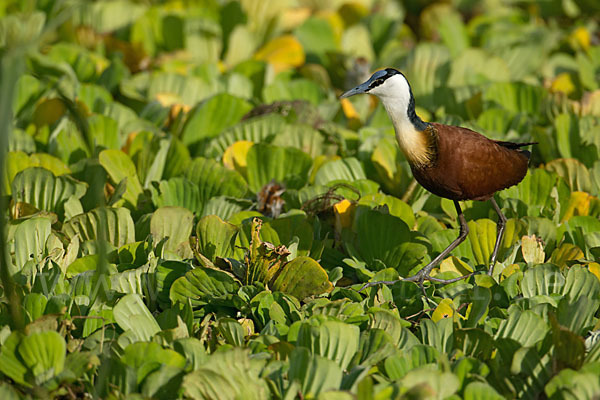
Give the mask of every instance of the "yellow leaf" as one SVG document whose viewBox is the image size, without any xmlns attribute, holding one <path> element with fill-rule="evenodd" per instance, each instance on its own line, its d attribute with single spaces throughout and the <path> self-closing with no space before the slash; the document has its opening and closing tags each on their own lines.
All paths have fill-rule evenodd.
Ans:
<svg viewBox="0 0 600 400">
<path fill-rule="evenodd" d="M 563 243 L 560 247 L 554 250 L 550 258 L 549 262 L 554 264 L 561 268 L 567 266 L 567 262 L 580 259 L 584 257 L 584 253 L 580 248 L 573 244 L 569 243 Z"/>
<path fill-rule="evenodd" d="M 350 120 L 355 119 L 359 120 L 360 118 L 358 113 L 349 99 L 345 98 L 344 98 L 340 100 L 341 102 L 342 110 L 345 116 Z"/>
<path fill-rule="evenodd" d="M 179 96 L 173 93 L 163 92 L 161 93 L 156 93 L 154 97 L 161 105 L 165 107 L 169 107 L 176 104 L 181 103 L 181 100 Z"/>
<path fill-rule="evenodd" d="M 523 236 L 521 240 L 521 248 L 524 260 L 530 264 L 540 264 L 544 262 L 545 258 L 545 253 L 542 245 L 541 240 L 534 235 L 530 236 Z"/>
<path fill-rule="evenodd" d="M 291 8 L 286 8 L 281 15 L 280 21 L 280 25 L 283 31 L 289 31 L 294 29 L 302 24 L 306 19 L 310 17 L 311 13 L 311 9 L 307 7 L 295 7 Z"/>
<path fill-rule="evenodd" d="M 600 279 L 600 264 L 596 262 L 592 262 L 587 265 L 588 266 L 588 270 L 598 278 L 599 281 Z"/>
<path fill-rule="evenodd" d="M 437 322 L 444 318 L 452 318 L 454 314 L 454 310 L 453 303 L 451 299 L 445 298 L 439 304 L 434 311 L 431 317 L 431 321 Z"/>
<path fill-rule="evenodd" d="M 591 38 L 590 32 L 584 27 L 578 27 L 569 35 L 569 39 L 571 42 L 576 44 L 576 47 L 579 47 L 584 50 L 588 50 L 590 46 Z"/>
<path fill-rule="evenodd" d="M 473 272 L 473 268 L 465 262 L 454 256 L 450 256 L 442 261 L 439 268 L 440 272 L 455 272 L 461 275 L 466 275 Z"/>
<path fill-rule="evenodd" d="M 569 74 L 570 73 L 563 72 L 554 78 L 552 82 L 550 87 L 550 91 L 555 92 L 563 93 L 568 95 L 575 91 L 575 87 Z"/>
<path fill-rule="evenodd" d="M 228 147 L 225 151 L 223 155 L 223 162 L 224 166 L 230 169 L 234 170 L 234 169 L 244 176 L 246 176 L 247 156 L 248 150 L 255 144 L 250 141 L 237 141 Z"/>
<path fill-rule="evenodd" d="M 43 99 L 37 106 L 33 114 L 32 119 L 33 122 L 37 127 L 41 127 L 45 125 L 51 125 L 57 121 L 65 114 L 67 110 L 65 105 L 63 101 L 58 98 L 52 98 L 48 99 Z"/>
<path fill-rule="evenodd" d="M 356 208 L 356 204 L 346 199 L 345 199 L 333 205 L 335 216 L 335 220 L 336 230 L 340 231 L 344 228 L 351 228 L 354 216 L 354 212 Z"/>
<path fill-rule="evenodd" d="M 590 202 L 593 197 L 589 193 L 576 191 L 571 193 L 568 205 L 564 215 L 562 219 L 562 222 L 569 220 L 572 216 L 585 216 L 589 215 Z"/>
<path fill-rule="evenodd" d="M 269 42 L 255 54 L 255 58 L 259 60 L 265 61 L 272 65 L 276 73 L 303 65 L 305 61 L 305 55 L 301 43 L 294 37 L 290 35 L 285 35 L 272 40 Z"/>
<path fill-rule="evenodd" d="M 520 266 L 517 264 L 512 264 L 508 266 L 502 271 L 501 278 L 501 280 L 503 280 L 511 275 L 520 271 Z"/>
</svg>

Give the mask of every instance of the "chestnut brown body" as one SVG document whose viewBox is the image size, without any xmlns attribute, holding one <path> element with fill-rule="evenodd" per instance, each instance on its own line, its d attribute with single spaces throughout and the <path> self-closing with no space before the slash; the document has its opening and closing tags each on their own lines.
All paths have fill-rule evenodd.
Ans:
<svg viewBox="0 0 600 400">
<path fill-rule="evenodd" d="M 422 282 L 426 279 L 441 283 L 450 283 L 467 278 L 476 272 L 461 277 L 450 279 L 440 279 L 430 276 L 431 271 L 460 244 L 467 238 L 469 228 L 459 203 L 462 200 L 489 200 L 498 217 L 496 241 L 490 259 L 488 274 L 492 276 L 507 220 L 493 197 L 496 192 L 517 184 L 522 181 L 527 172 L 530 152 L 519 148 L 536 143 L 516 143 L 492 140 L 467 128 L 424 122 L 416 114 L 414 97 L 407 79 L 401 72 L 392 68 L 377 71 L 364 83 L 342 94 L 341 99 L 362 93 L 373 94 L 380 99 L 393 124 L 398 144 L 409 163 L 416 181 L 433 194 L 453 200 L 459 224 L 459 236 L 415 275 L 400 280 L 417 282 L 426 295 Z M 397 281 L 368 282 L 363 288 L 379 284 L 393 284 Z"/>
<path fill-rule="evenodd" d="M 411 164 L 411 168 L 415 178 L 421 185 L 431 192 L 439 196 L 453 200 L 488 200 L 498 191 L 517 184 L 526 176 L 530 152 L 517 148 L 530 143 L 522 143 L 500 142 L 489 139 L 482 135 L 467 128 L 431 123 L 423 132 L 434 151 L 432 159 L 427 165 Z"/>
</svg>

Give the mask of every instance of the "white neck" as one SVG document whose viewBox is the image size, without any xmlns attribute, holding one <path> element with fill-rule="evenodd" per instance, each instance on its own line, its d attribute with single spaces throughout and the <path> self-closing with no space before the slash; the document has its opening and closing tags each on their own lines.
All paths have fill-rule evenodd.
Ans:
<svg viewBox="0 0 600 400">
<path fill-rule="evenodd" d="M 400 148 L 410 163 L 424 164 L 428 162 L 429 156 L 426 139 L 422 132 L 418 131 L 410 120 L 407 113 L 408 103 L 403 97 L 382 97 L 381 100 L 391 120 L 394 127 L 397 141 Z"/>
<path fill-rule="evenodd" d="M 430 156 L 425 135 L 415 127 L 409 116 L 409 112 L 413 113 L 413 118 L 417 118 L 414 114 L 414 102 L 411 104 L 412 95 L 409 83 L 402 74 L 397 74 L 387 79 L 382 85 L 372 89 L 370 93 L 375 95 L 380 98 L 394 126 L 398 145 L 409 161 L 414 164 L 426 164 L 429 160 Z"/>
</svg>

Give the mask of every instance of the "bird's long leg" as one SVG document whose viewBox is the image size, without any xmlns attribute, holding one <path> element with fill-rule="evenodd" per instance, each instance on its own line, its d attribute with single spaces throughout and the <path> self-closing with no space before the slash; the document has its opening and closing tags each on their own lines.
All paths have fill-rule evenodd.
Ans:
<svg viewBox="0 0 600 400">
<path fill-rule="evenodd" d="M 498 251 L 503 238 L 503 236 L 507 220 L 501 211 L 501 210 L 493 197 L 490 200 L 494 209 L 498 215 L 499 219 L 497 225 L 497 234 L 496 241 L 493 252 L 491 257 L 488 275 L 492 275 L 493 269 L 495 264 Z"/>
<path fill-rule="evenodd" d="M 422 290 L 424 291 L 423 282 L 426 280 L 430 280 L 442 283 L 451 283 L 471 276 L 473 274 L 469 274 L 462 277 L 448 280 L 444 280 L 430 277 L 429 275 L 434 267 L 438 265 L 445 257 L 461 243 L 464 241 L 468 234 L 469 229 L 466 220 L 458 202 L 455 199 L 454 204 L 457 211 L 460 228 L 459 236 L 444 250 L 428 264 L 419 271 L 416 275 L 403 279 L 392 281 L 386 281 L 368 282 L 358 291 L 361 291 L 366 288 L 380 284 L 390 285 L 400 281 L 417 282 Z"/>
</svg>

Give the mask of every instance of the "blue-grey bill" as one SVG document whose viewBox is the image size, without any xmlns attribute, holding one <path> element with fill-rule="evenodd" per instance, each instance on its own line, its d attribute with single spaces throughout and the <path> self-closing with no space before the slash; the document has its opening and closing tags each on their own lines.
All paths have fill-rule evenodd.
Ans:
<svg viewBox="0 0 600 400">
<path fill-rule="evenodd" d="M 365 88 L 364 90 L 363 85 L 360 85 L 356 87 L 345 92 L 339 97 L 340 99 L 345 98 L 358 94 L 365 93 Z"/>
</svg>

